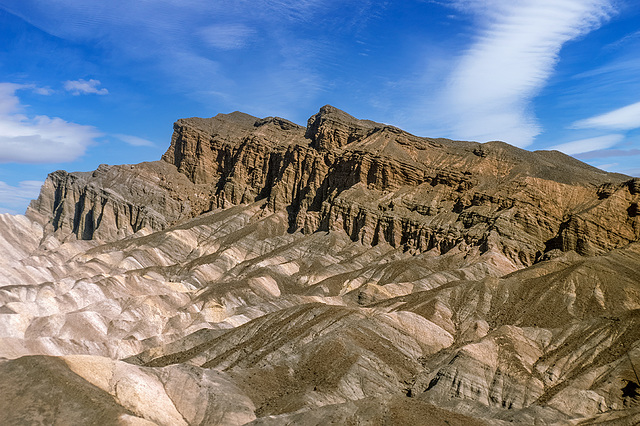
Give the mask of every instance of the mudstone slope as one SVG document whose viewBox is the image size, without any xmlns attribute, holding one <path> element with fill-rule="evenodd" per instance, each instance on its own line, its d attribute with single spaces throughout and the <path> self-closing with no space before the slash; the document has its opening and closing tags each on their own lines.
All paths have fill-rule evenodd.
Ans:
<svg viewBox="0 0 640 426">
<path fill-rule="evenodd" d="M 52 172 L 24 216 L 0 215 L 0 356 L 0 423 L 203 424 L 511 424 L 636 424 L 640 419 L 640 404 L 634 367 L 640 360 L 640 179 L 604 172 L 557 152 L 522 150 L 501 142 L 478 143 L 416 137 L 392 126 L 359 119 L 326 105 L 302 127 L 279 117 L 260 119 L 238 112 L 176 121 L 170 147 L 159 162 L 101 167 L 90 173 Z"/>
</svg>

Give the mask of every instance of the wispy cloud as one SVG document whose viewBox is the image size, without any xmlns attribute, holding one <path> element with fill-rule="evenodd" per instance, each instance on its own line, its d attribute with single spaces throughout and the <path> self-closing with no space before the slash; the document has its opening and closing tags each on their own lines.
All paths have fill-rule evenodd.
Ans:
<svg viewBox="0 0 640 426">
<path fill-rule="evenodd" d="M 594 57 L 598 60 L 591 61 L 593 68 L 580 71 L 572 76 L 568 86 L 558 100 L 573 110 L 582 110 L 591 112 L 593 107 L 599 105 L 603 108 L 613 109 L 616 105 L 620 106 L 638 101 L 637 95 L 640 91 L 640 80 L 638 76 L 640 72 L 640 59 L 637 53 L 640 49 L 640 31 L 627 33 L 616 41 L 605 46 L 598 52 L 594 51 Z M 625 3 L 618 3 L 624 9 Z M 625 15 L 623 9 L 621 15 Z"/>
<path fill-rule="evenodd" d="M 237 49 L 241 48 L 256 34 L 255 30 L 243 24 L 220 24 L 205 27 L 199 30 L 199 34 L 206 44 L 218 49 L 227 50 Z"/>
<path fill-rule="evenodd" d="M 496 0 L 459 0 L 452 3 L 461 10 L 471 11 L 478 19 L 481 30 L 475 41 L 459 60 L 440 99 L 448 115 L 456 118 L 450 122 L 453 135 L 457 138 L 483 141 L 499 139 L 521 147 L 528 146 L 541 130 L 535 116 L 530 109 L 530 102 L 548 80 L 558 60 L 559 52 L 563 44 L 595 29 L 613 13 L 610 2 L 605 0 L 524 0 L 518 1 Z"/>
<path fill-rule="evenodd" d="M 95 138 L 102 135 L 94 127 L 81 125 L 65 121 L 60 118 L 41 115 L 30 117 L 24 114 L 24 108 L 15 92 L 21 89 L 27 89 L 31 87 L 8 83 L 0 83 L 0 163 L 14 162 L 19 163 L 50 163 L 71 161 L 82 155 Z"/>
<path fill-rule="evenodd" d="M 620 172 L 635 177 L 640 177 L 640 168 L 636 167 L 636 168 L 625 169 Z"/>
<path fill-rule="evenodd" d="M 72 81 L 65 81 L 64 86 L 65 90 L 70 91 L 73 95 L 90 94 L 105 95 L 109 93 L 106 88 L 98 88 L 101 84 L 100 80 L 91 79 L 87 81 L 83 79 Z"/>
<path fill-rule="evenodd" d="M 603 48 L 609 50 L 613 50 L 618 49 L 624 46 L 628 43 L 640 40 L 640 31 L 635 31 L 626 35 L 612 43 L 611 43 Z"/>
<path fill-rule="evenodd" d="M 48 96 L 49 96 L 56 92 L 55 91 L 49 87 L 39 87 L 33 86 L 32 88 L 33 92 L 39 95 Z"/>
<path fill-rule="evenodd" d="M 598 150 L 587 152 L 581 153 L 573 156 L 581 160 L 588 160 L 605 158 L 616 157 L 627 157 L 640 156 L 640 149 L 630 149 L 626 150 L 620 149 L 604 149 L 602 150 Z"/>
<path fill-rule="evenodd" d="M 18 89 L 25 88 L 25 86 L 17 84 L 9 83 L 0 83 L 0 117 L 9 115 L 17 112 L 20 108 L 20 103 L 18 97 L 14 94 Z"/>
<path fill-rule="evenodd" d="M 600 164 L 596 166 L 594 167 L 596 167 L 603 170 L 610 170 L 614 168 L 620 164 L 618 163 L 610 163 L 606 164 Z"/>
<path fill-rule="evenodd" d="M 572 127 L 578 129 L 598 129 L 621 130 L 628 130 L 640 128 L 640 102 L 638 102 L 600 115 L 577 121 L 572 124 Z"/>
<path fill-rule="evenodd" d="M 108 51 L 107 65 L 130 70 L 130 74 L 148 81 L 161 82 L 163 90 L 186 95 L 203 103 L 225 109 L 240 109 L 258 115 L 257 107 L 269 110 L 269 114 L 300 113 L 301 109 L 311 102 L 326 84 L 320 71 L 335 54 L 336 45 L 325 41 L 345 29 L 360 25 L 368 19 L 367 10 L 379 10 L 381 6 L 372 7 L 370 0 L 355 0 L 347 3 L 333 0 L 221 0 L 208 2 L 199 0 L 172 0 L 136 2 L 89 2 L 78 0 L 64 0 L 64 7 L 36 0 L 0 1 L 0 8 L 16 15 L 49 34 L 77 43 L 100 43 L 100 47 Z M 74 94 L 107 93 L 100 87 L 87 80 L 67 83 Z M 306 114 L 297 118 L 307 119 Z"/>
<path fill-rule="evenodd" d="M 624 140 L 624 135 L 618 134 L 607 135 L 583 139 L 573 141 L 553 146 L 548 149 L 553 150 L 557 150 L 569 155 L 579 154 L 592 151 L 603 150 L 614 146 Z"/>
<path fill-rule="evenodd" d="M 23 214 L 22 207 L 29 201 L 38 197 L 43 182 L 39 181 L 23 181 L 18 184 L 18 186 L 12 186 L 0 180 L 0 213 Z"/>
<path fill-rule="evenodd" d="M 156 145 L 152 142 L 148 140 L 138 137 L 130 135 L 122 134 L 115 134 L 114 136 L 119 139 L 128 144 L 134 146 L 144 146 L 151 147 Z"/>
</svg>

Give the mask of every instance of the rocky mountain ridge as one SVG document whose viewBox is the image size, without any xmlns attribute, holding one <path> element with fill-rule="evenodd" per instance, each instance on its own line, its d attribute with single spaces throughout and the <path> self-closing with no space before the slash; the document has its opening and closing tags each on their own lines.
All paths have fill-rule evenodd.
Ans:
<svg viewBox="0 0 640 426">
<path fill-rule="evenodd" d="M 110 424 L 388 424 L 530 424 L 636 424 L 640 419 L 640 395 L 634 391 L 634 362 L 639 365 L 640 259 L 640 179 L 603 172 L 557 152 L 528 152 L 500 142 L 478 143 L 416 137 L 392 126 L 359 119 L 326 105 L 302 127 L 281 118 L 260 119 L 241 113 L 177 120 L 170 146 L 160 162 L 101 167 L 89 173 L 52 172 L 25 216 L 0 215 L 0 355 L 0 423 L 80 423 L 89 417 Z"/>
<path fill-rule="evenodd" d="M 155 231 L 214 209 L 266 199 L 269 210 L 289 212 L 289 229 L 311 232 L 343 229 L 354 240 L 373 245 L 383 242 L 419 253 L 434 249 L 443 253 L 460 244 L 502 250 L 517 266 L 529 266 L 551 249 L 572 250 L 585 255 L 600 253 L 636 240 L 640 235 L 637 217 L 640 180 L 603 172 L 557 152 L 527 152 L 496 141 L 483 144 L 416 137 L 391 126 L 354 118 L 328 105 L 310 119 L 306 129 L 281 118 L 260 119 L 241 113 L 221 114 L 210 119 L 185 119 L 175 122 L 171 145 L 160 162 L 129 166 L 101 167 L 90 175 L 57 172 L 49 176 L 39 199 L 32 204 L 26 214 L 62 234 L 72 234 L 83 239 L 108 239 L 133 233 L 145 226 Z M 614 214 L 608 226 L 600 226 L 603 210 Z M 178 172 L 166 166 L 172 163 Z"/>
</svg>

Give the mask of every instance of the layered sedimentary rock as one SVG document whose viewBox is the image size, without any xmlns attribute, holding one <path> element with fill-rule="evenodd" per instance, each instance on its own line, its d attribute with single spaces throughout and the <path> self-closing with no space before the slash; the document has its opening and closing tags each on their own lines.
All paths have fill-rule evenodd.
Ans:
<svg viewBox="0 0 640 426">
<path fill-rule="evenodd" d="M 209 209 L 210 190 L 196 185 L 163 161 L 133 165 L 101 166 L 93 172 L 73 173 L 58 171 L 49 175 L 42 188 L 40 196 L 29 205 L 27 216 L 43 224 L 48 231 L 53 231 L 63 238 L 69 235 L 86 240 L 96 239 L 105 240 L 115 240 L 134 233 L 141 229 L 160 230 L 181 220 L 195 216 Z"/>
<path fill-rule="evenodd" d="M 0 423 L 5 424 L 105 424 L 148 425 L 158 424 L 173 425 L 208 424 L 242 425 L 255 419 L 253 403 L 228 379 L 226 373 L 187 366 L 173 366 L 161 369 L 144 368 L 102 357 L 88 356 L 49 357 L 29 356 L 11 361 L 0 361 L 0 387 L 3 397 L 0 401 Z"/>
<path fill-rule="evenodd" d="M 287 211 L 290 231 L 301 229 L 306 232 L 342 230 L 354 240 L 373 245 L 383 242 L 415 252 L 436 251 L 443 253 L 456 246 L 475 246 L 502 252 L 518 265 L 529 266 L 551 249 L 574 250 L 583 255 L 596 254 L 627 244 L 640 236 L 637 181 L 598 170 L 557 152 L 527 152 L 499 142 L 482 144 L 416 137 L 390 126 L 354 118 L 328 105 L 310 119 L 306 129 L 281 118 L 258 119 L 242 113 L 222 114 L 209 119 L 183 119 L 175 123 L 171 145 L 161 162 L 134 166 L 102 167 L 92 174 L 55 173 L 50 176 L 39 199 L 31 205 L 28 215 L 60 233 L 70 233 L 82 239 L 100 238 L 107 239 L 130 234 L 145 226 L 155 231 L 212 209 L 265 199 L 270 211 Z"/>
<path fill-rule="evenodd" d="M 453 424 L 636 424 L 640 416 L 640 400 L 634 366 L 640 367 L 640 179 L 603 172 L 557 152 L 527 152 L 500 142 L 478 143 L 416 137 L 392 126 L 359 119 L 326 105 L 303 127 L 280 118 L 260 119 L 241 113 L 177 120 L 170 147 L 160 162 L 101 167 L 89 173 L 52 172 L 26 216 L 0 216 L 0 423 L 80 423 L 89 418 L 110 424 Z"/>
</svg>

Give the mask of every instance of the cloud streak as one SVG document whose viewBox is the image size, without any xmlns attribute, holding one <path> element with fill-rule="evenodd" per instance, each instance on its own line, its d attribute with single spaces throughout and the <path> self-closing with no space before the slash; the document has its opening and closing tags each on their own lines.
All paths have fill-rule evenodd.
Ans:
<svg viewBox="0 0 640 426">
<path fill-rule="evenodd" d="M 611 111 L 607 113 L 574 122 L 571 127 L 578 129 L 599 129 L 622 130 L 630 130 L 640 128 L 640 102 L 639 102 Z"/>
<path fill-rule="evenodd" d="M 253 35 L 257 32 L 253 29 L 243 24 L 221 24 L 219 25 L 212 25 L 201 29 L 199 33 L 203 40 L 209 45 L 217 49 L 228 50 L 243 48 Z"/>
<path fill-rule="evenodd" d="M 41 115 L 30 117 L 22 113 L 24 108 L 15 92 L 21 89 L 27 89 L 31 87 L 8 83 L 0 83 L 0 163 L 54 163 L 71 161 L 83 155 L 86 149 L 94 139 L 102 135 L 94 127 L 68 122 L 60 118 Z"/>
<path fill-rule="evenodd" d="M 101 84 L 100 80 L 91 79 L 87 81 L 83 79 L 72 81 L 64 81 L 64 89 L 68 91 L 75 95 L 90 94 L 105 95 L 109 93 L 106 88 L 98 88 Z"/>
<path fill-rule="evenodd" d="M 18 184 L 18 186 L 12 186 L 0 180 L 0 213 L 9 213 L 13 214 L 24 213 L 21 209 L 29 201 L 36 198 L 39 194 L 43 182 L 39 181 L 23 181 Z"/>
<path fill-rule="evenodd" d="M 581 160 L 585 160 L 600 159 L 614 157 L 627 157 L 640 156 L 640 149 L 634 149 L 623 150 L 621 149 L 606 149 L 593 151 L 582 153 L 575 155 L 575 157 Z"/>
<path fill-rule="evenodd" d="M 460 57 L 441 98 L 447 113 L 456 118 L 451 123 L 453 136 L 457 138 L 483 141 L 499 139 L 521 147 L 530 145 L 541 130 L 529 104 L 547 82 L 559 58 L 559 52 L 563 44 L 595 29 L 613 13 L 609 0 L 538 0 L 502 1 L 459 0 L 453 3 L 457 8 L 473 12 L 483 28 L 470 48 Z"/>
<path fill-rule="evenodd" d="M 618 134 L 607 135 L 577 140 L 553 146 L 548 149 L 553 150 L 557 150 L 569 155 L 579 154 L 593 151 L 604 150 L 612 147 L 618 144 L 624 139 L 624 135 Z"/>
<path fill-rule="evenodd" d="M 152 142 L 142 138 L 130 135 L 122 134 L 115 134 L 114 136 L 124 142 L 130 145 L 135 146 L 144 146 L 151 147 L 156 145 Z"/>
</svg>

